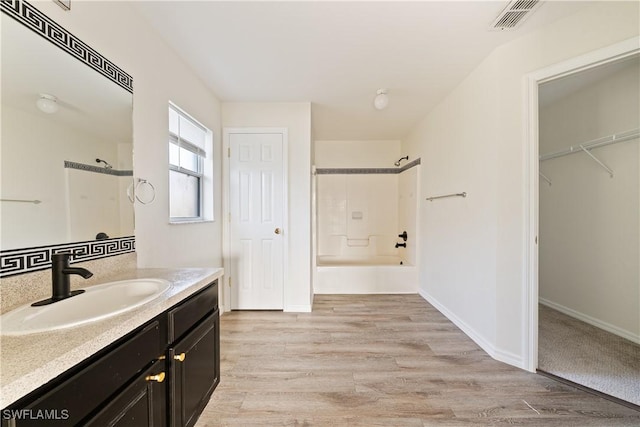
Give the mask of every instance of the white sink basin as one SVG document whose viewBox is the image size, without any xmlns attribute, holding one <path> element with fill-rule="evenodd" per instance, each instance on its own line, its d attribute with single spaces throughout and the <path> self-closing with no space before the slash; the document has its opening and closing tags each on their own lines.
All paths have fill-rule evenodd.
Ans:
<svg viewBox="0 0 640 427">
<path fill-rule="evenodd" d="M 86 288 L 86 292 L 58 302 L 44 306 L 33 307 L 29 304 L 22 306 L 0 316 L 0 334 L 5 335 L 21 335 L 67 328 L 107 318 L 138 307 L 156 298 L 166 291 L 170 285 L 169 281 L 158 279 L 133 279 L 102 284 Z"/>
</svg>

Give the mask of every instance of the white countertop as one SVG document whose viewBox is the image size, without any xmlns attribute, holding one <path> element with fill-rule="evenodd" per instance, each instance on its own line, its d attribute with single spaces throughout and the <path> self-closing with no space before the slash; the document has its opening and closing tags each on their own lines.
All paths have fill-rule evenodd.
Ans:
<svg viewBox="0 0 640 427">
<path fill-rule="evenodd" d="M 159 297 L 133 310 L 102 320 L 71 328 L 56 331 L 18 336 L 0 336 L 0 408 L 4 408 L 53 379 L 115 341 L 207 285 L 224 274 L 223 268 L 193 268 L 191 269 L 140 269 L 118 274 L 105 278 L 104 282 L 140 278 L 153 278 L 169 280 L 171 287 Z"/>
</svg>

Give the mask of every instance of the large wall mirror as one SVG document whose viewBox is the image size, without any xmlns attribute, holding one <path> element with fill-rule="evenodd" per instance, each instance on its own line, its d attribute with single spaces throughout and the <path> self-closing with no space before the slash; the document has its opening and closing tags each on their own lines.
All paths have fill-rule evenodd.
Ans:
<svg viewBox="0 0 640 427">
<path fill-rule="evenodd" d="M 132 82 L 130 76 L 25 2 L 3 2 L 1 18 L 1 115 L 1 157 L 0 215 L 1 221 L 0 246 L 3 255 L 2 271 L 11 270 L 14 274 L 33 270 L 36 264 L 45 269 L 50 251 L 41 251 L 36 257 L 16 259 L 8 256 L 30 248 L 65 245 L 77 242 L 86 243 L 70 251 L 91 258 L 116 254 L 123 237 L 133 235 L 134 218 L 133 205 L 126 194 L 132 180 Z M 133 237 L 126 240 L 125 251 L 133 251 Z"/>
</svg>

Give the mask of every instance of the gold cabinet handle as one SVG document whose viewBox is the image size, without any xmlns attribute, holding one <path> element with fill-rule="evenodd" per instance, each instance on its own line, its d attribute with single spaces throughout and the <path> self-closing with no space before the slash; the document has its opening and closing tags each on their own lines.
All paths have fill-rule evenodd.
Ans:
<svg viewBox="0 0 640 427">
<path fill-rule="evenodd" d="M 275 234 L 281 234 L 281 230 L 280 228 L 276 228 L 274 231 Z"/>
<path fill-rule="evenodd" d="M 177 361 L 183 362 L 185 359 L 186 355 L 184 352 L 178 355 L 175 355 L 173 356 L 174 360 L 179 360 Z"/>
<path fill-rule="evenodd" d="M 164 381 L 165 377 L 165 373 L 163 372 L 160 373 L 156 375 L 150 375 L 145 377 L 145 380 L 148 381 L 155 381 L 159 383 L 161 383 Z"/>
</svg>

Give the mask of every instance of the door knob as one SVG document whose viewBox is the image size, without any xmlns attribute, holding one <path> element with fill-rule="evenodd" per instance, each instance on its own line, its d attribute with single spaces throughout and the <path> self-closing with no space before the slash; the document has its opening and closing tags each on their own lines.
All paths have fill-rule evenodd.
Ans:
<svg viewBox="0 0 640 427">
<path fill-rule="evenodd" d="M 276 228 L 274 231 L 275 234 L 281 234 L 281 230 L 280 228 Z"/>
</svg>

